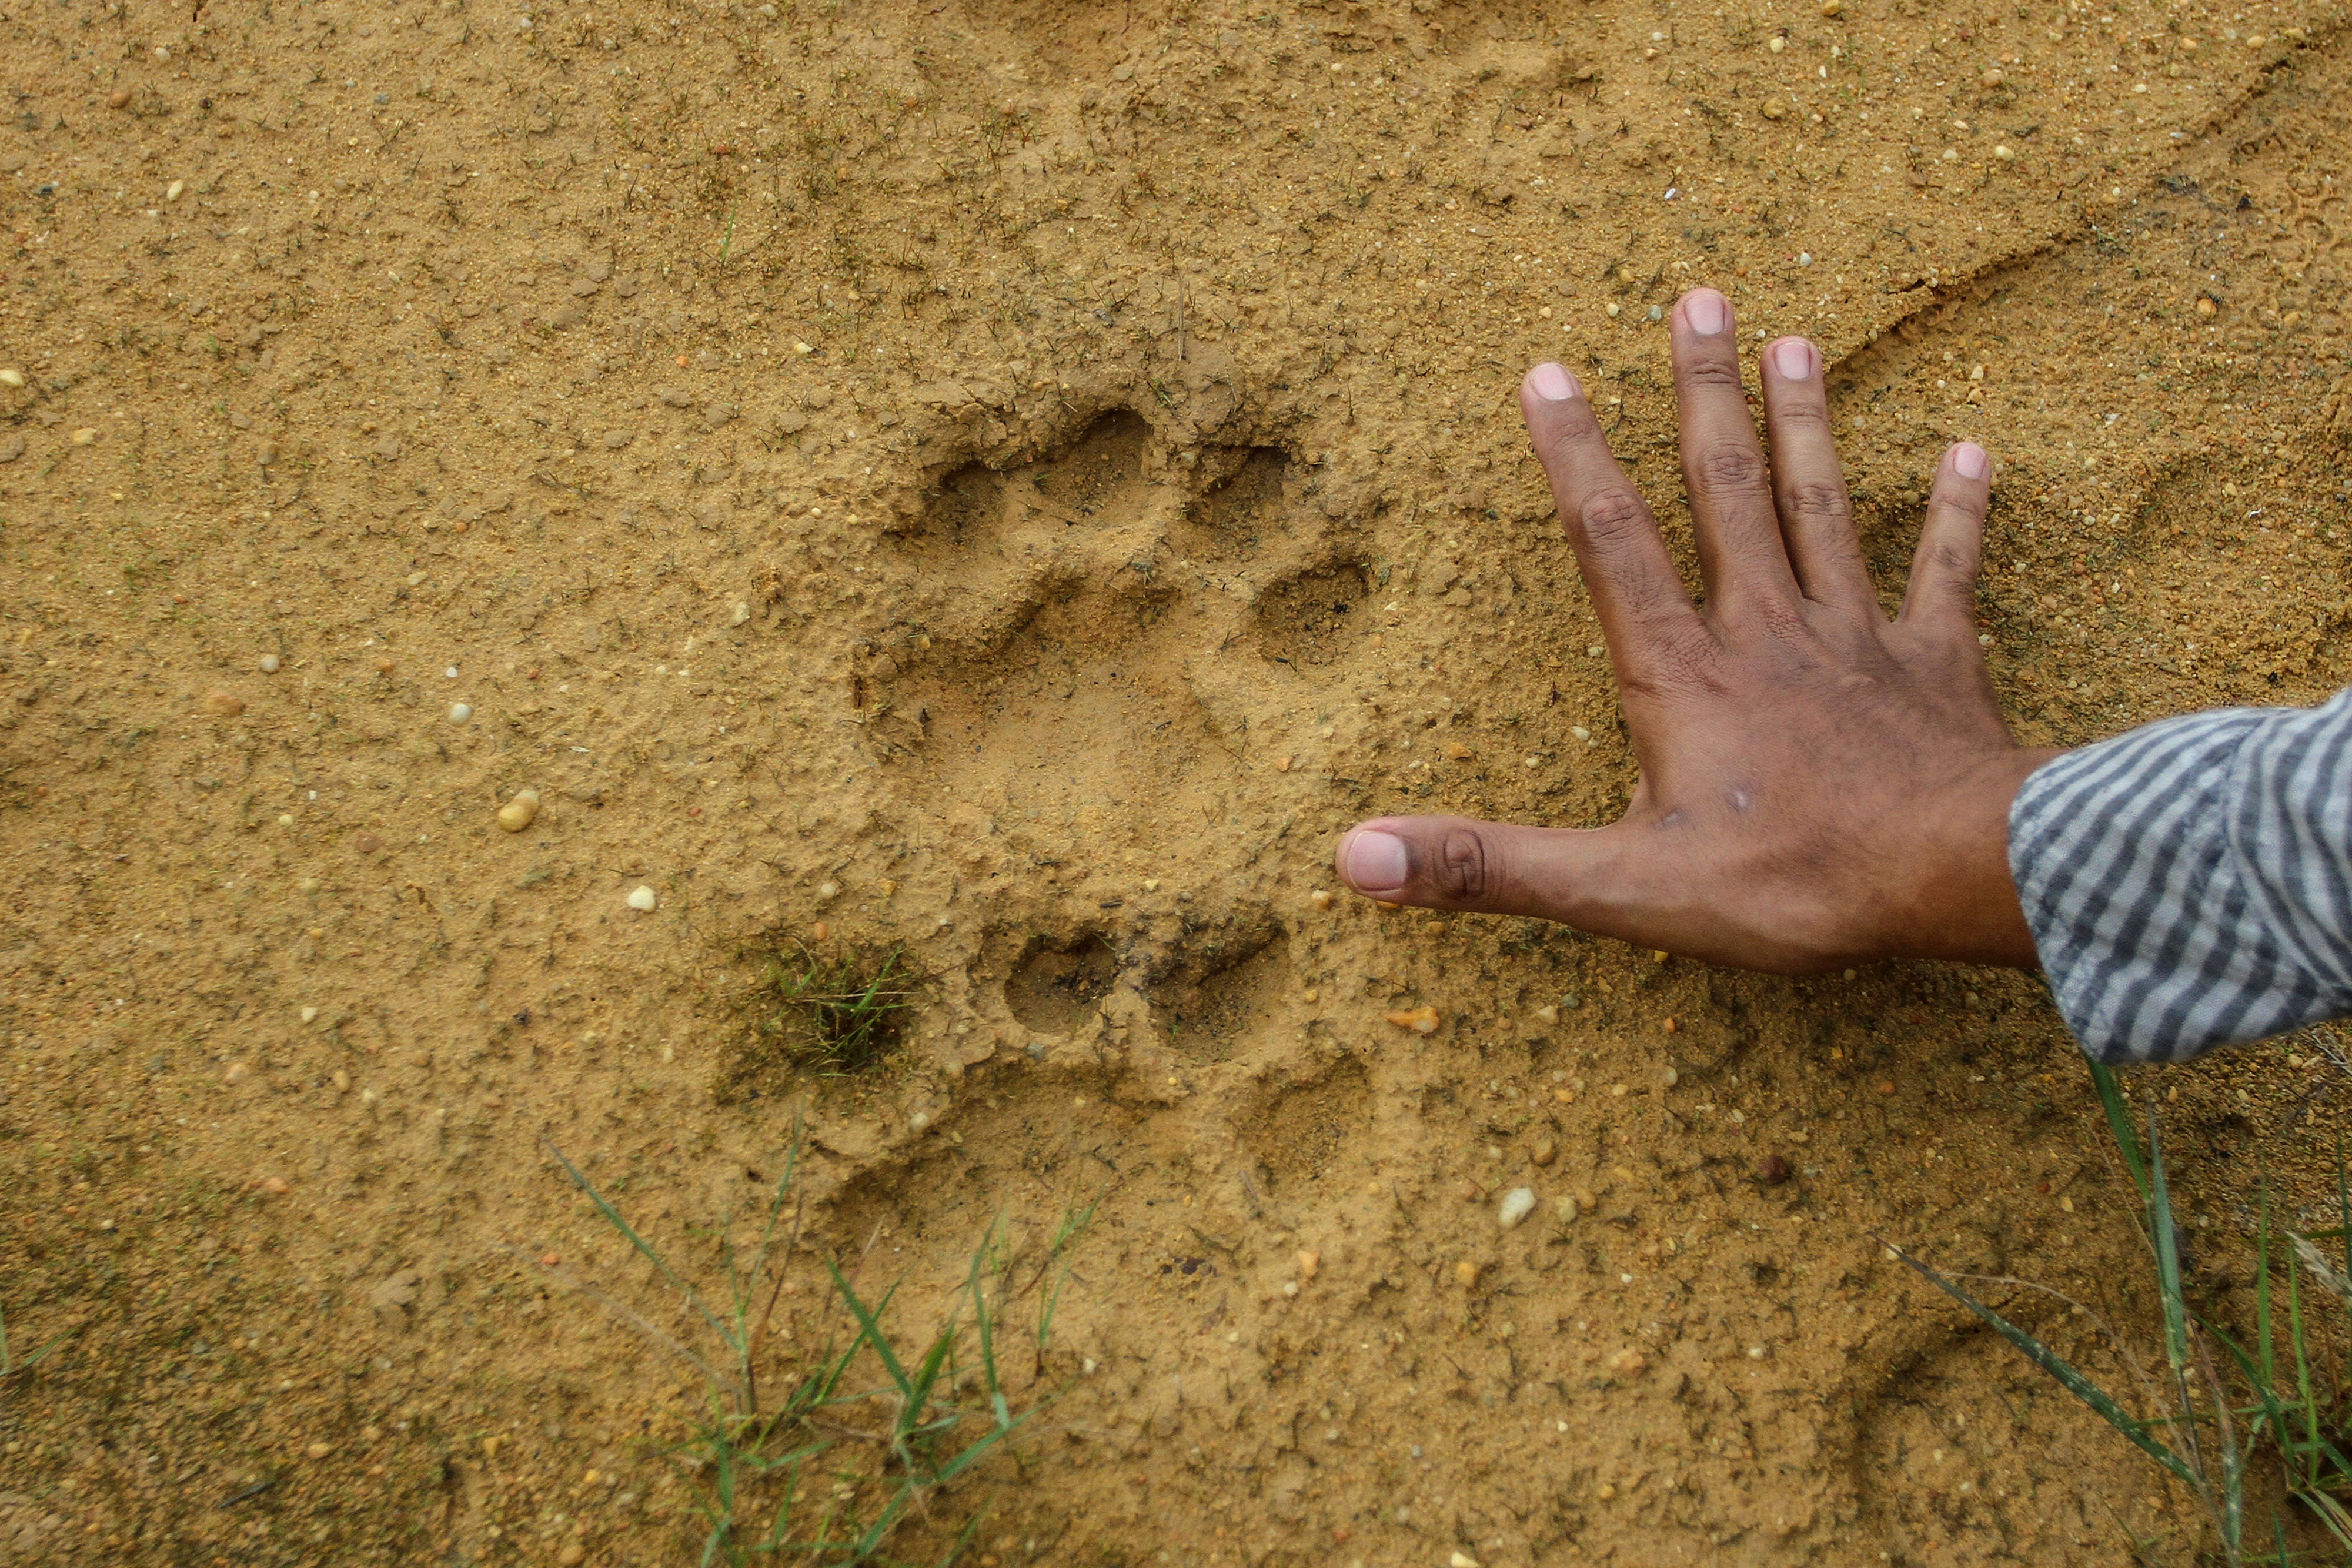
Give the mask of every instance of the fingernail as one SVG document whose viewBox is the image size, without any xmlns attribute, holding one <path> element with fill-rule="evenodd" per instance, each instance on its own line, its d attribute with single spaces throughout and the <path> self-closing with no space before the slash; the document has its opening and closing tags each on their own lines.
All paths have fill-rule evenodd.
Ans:
<svg viewBox="0 0 2352 1568">
<path fill-rule="evenodd" d="M 1773 349 L 1775 369 L 1784 380 L 1797 381 L 1811 379 L 1818 366 L 1818 356 L 1812 345 L 1803 339 L 1794 338 L 1781 340 Z"/>
<path fill-rule="evenodd" d="M 1579 387 L 1575 378 L 1562 366 L 1555 362 L 1545 362 L 1536 367 L 1529 374 L 1529 383 L 1540 397 L 1551 402 L 1566 401 L 1577 395 Z"/>
<path fill-rule="evenodd" d="M 1366 830 L 1354 835 L 1346 847 L 1340 870 L 1352 887 L 1366 893 L 1391 892 L 1402 887 L 1408 875 L 1409 861 L 1405 841 L 1391 833 Z"/>
<path fill-rule="evenodd" d="M 1730 322 L 1730 308 L 1727 301 L 1719 292 L 1707 288 L 1692 290 L 1685 298 L 1685 318 L 1694 331 L 1704 336 L 1718 335 L 1728 329 Z"/>
<path fill-rule="evenodd" d="M 1985 449 L 1973 442 L 1963 442 L 1954 447 L 1953 457 L 1955 470 L 1963 477 L 1973 480 L 1983 477 L 1988 471 L 1989 458 Z"/>
</svg>

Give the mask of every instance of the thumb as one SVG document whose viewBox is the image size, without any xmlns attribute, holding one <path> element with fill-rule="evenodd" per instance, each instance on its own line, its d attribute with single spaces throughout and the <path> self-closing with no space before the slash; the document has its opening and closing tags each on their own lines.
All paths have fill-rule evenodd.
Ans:
<svg viewBox="0 0 2352 1568">
<path fill-rule="evenodd" d="M 1606 870 L 1621 841 L 1616 829 L 1578 830 L 1536 828 L 1453 817 L 1375 819 L 1357 825 L 1342 836 L 1334 859 L 1340 879 L 1358 893 L 1385 903 L 1472 912 L 1536 916 L 1587 927 L 1606 924 L 1607 890 L 1614 880 Z"/>
</svg>

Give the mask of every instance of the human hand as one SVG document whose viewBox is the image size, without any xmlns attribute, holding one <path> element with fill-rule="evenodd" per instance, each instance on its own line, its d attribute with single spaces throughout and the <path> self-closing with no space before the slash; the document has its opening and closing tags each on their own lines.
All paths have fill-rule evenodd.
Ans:
<svg viewBox="0 0 2352 1568">
<path fill-rule="evenodd" d="M 1726 297 L 1705 287 L 1683 296 L 1670 323 L 1683 462 L 1705 591 L 1702 608 L 1679 579 L 1650 510 L 1609 452 L 1591 404 L 1569 371 L 1548 362 L 1524 379 L 1519 402 L 1611 650 L 1640 779 L 1623 819 L 1601 830 L 1547 829 L 1452 818 L 1381 818 L 1357 825 L 1339 841 L 1336 869 L 1355 891 L 1386 903 L 1543 917 L 1657 949 L 1740 967 L 1798 974 L 1893 956 L 2031 966 L 2035 955 L 2007 862 L 2007 812 L 2020 784 L 2053 753 L 2019 748 L 2001 719 L 1977 635 L 1973 599 L 1990 485 L 1988 455 L 1972 442 L 1953 445 L 1939 462 L 1902 611 L 1890 622 L 1868 577 L 1831 431 L 1820 351 L 1800 337 L 1773 340 L 1760 353 L 1769 469 L 1742 392 L 1736 326 Z"/>
</svg>

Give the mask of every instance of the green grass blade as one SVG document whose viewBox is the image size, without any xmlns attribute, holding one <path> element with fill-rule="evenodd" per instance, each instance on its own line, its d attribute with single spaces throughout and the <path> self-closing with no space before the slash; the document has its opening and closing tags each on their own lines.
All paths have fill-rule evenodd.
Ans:
<svg viewBox="0 0 2352 1568">
<path fill-rule="evenodd" d="M 2289 1322 L 2295 1363 L 2298 1396 L 2307 1445 L 2323 1441 L 2317 1425 L 2317 1411 L 2313 1396 L 2306 1340 L 2300 1301 L 2300 1273 L 2295 1257 L 2291 1252 L 2288 1258 Z M 2318 1477 L 2315 1458 L 2309 1466 L 2309 1482 L 2315 1483 Z"/>
<path fill-rule="evenodd" d="M 2189 1353 L 2186 1304 L 2180 1272 L 2177 1234 L 2163 1160 L 2158 1119 L 2152 1107 L 2148 1118 L 2149 1153 L 2144 1168 L 2148 1207 L 2155 1234 L 2159 1285 L 2166 1328 L 2167 1354 L 2179 1381 L 2182 1381 L 2184 1404 Z"/>
<path fill-rule="evenodd" d="M 963 1450 L 936 1473 L 935 1484 L 944 1485 L 982 1461 L 998 1446 L 1029 1420 L 1032 1412 L 1024 1412 L 1003 1427 L 994 1429 Z"/>
<path fill-rule="evenodd" d="M 668 1266 L 668 1262 L 633 1228 L 615 1207 L 551 1140 L 546 1145 L 573 1181 L 590 1198 L 607 1222 L 667 1278 L 722 1337 L 728 1333 L 722 1321 L 708 1307 L 695 1289 Z"/>
<path fill-rule="evenodd" d="M 957 1327 L 951 1322 L 933 1343 L 917 1368 L 898 1420 L 898 1439 L 902 1445 L 922 1427 L 922 1411 L 929 1402 L 958 1335 Z"/>
<path fill-rule="evenodd" d="M 868 1309 L 833 1260 L 828 1258 L 825 1264 L 839 1294 L 860 1325 L 859 1341 L 871 1346 L 902 1398 L 912 1399 L 912 1384 L 880 1327 L 879 1313 L 887 1309 L 896 1286 L 872 1309 Z"/>
<path fill-rule="evenodd" d="M 2244 1414 L 2253 1416 L 2248 1445 L 2251 1449 L 2266 1426 L 2284 1450 L 2292 1442 L 2290 1408 L 2278 1400 L 2273 1386 L 2262 1381 L 2253 1357 L 2238 1343 L 2211 1322 L 2201 1317 L 2198 1320 L 2206 1333 L 2224 1347 L 2253 1391 L 2258 1403 Z"/>
<path fill-rule="evenodd" d="M 2147 1167 L 2134 1123 L 2118 1082 L 2112 1070 L 2094 1061 L 2088 1064 L 2108 1122 L 2128 1170 L 2145 1203 L 2148 1200 L 2151 1191 Z"/>
<path fill-rule="evenodd" d="M 2254 1381 L 2266 1396 L 2274 1385 L 2275 1372 L 2272 1295 L 2271 1246 L 2273 1239 L 2269 1186 L 2266 1177 L 2260 1187 L 2257 1238 L 2257 1267 L 2255 1272 L 2256 1314 L 2256 1339 L 2261 1360 L 2260 1375 Z"/>
<path fill-rule="evenodd" d="M 997 1429 L 1003 1430 L 1011 1426 L 1009 1407 L 1002 1391 L 994 1344 L 993 1315 L 988 1302 L 983 1264 L 990 1253 L 1000 1221 L 992 1222 L 980 1247 L 975 1249 L 970 1267 L 968 1287 L 974 1302 L 985 1386 Z"/>
<path fill-rule="evenodd" d="M 2046 1344 L 1927 1266 L 1892 1247 L 1897 1259 L 1972 1312 L 2077 1399 L 2176 1477 L 2202 1491 L 2202 1481 L 2191 1466 L 2168 1446 L 2153 1438 L 2114 1399 Z"/>
</svg>

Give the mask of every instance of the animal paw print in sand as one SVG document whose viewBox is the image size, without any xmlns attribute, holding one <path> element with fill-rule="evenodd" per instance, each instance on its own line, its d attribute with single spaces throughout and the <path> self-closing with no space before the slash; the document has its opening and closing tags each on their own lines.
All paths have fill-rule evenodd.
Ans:
<svg viewBox="0 0 2352 1568">
<path fill-rule="evenodd" d="M 1252 727 L 1272 710 L 1318 699 L 1317 666 L 1332 661 L 1366 589 L 1361 570 L 1338 558 L 1326 518 L 1300 502 L 1299 477 L 1281 452 L 1261 447 L 1171 453 L 1139 415 L 1121 410 L 1100 416 L 1053 458 L 1001 471 L 971 465 L 945 479 L 913 541 L 922 598 L 909 608 L 898 675 L 886 691 L 896 736 L 914 749 L 945 799 L 1066 842 L 1179 842 L 1238 808 Z"/>
</svg>

